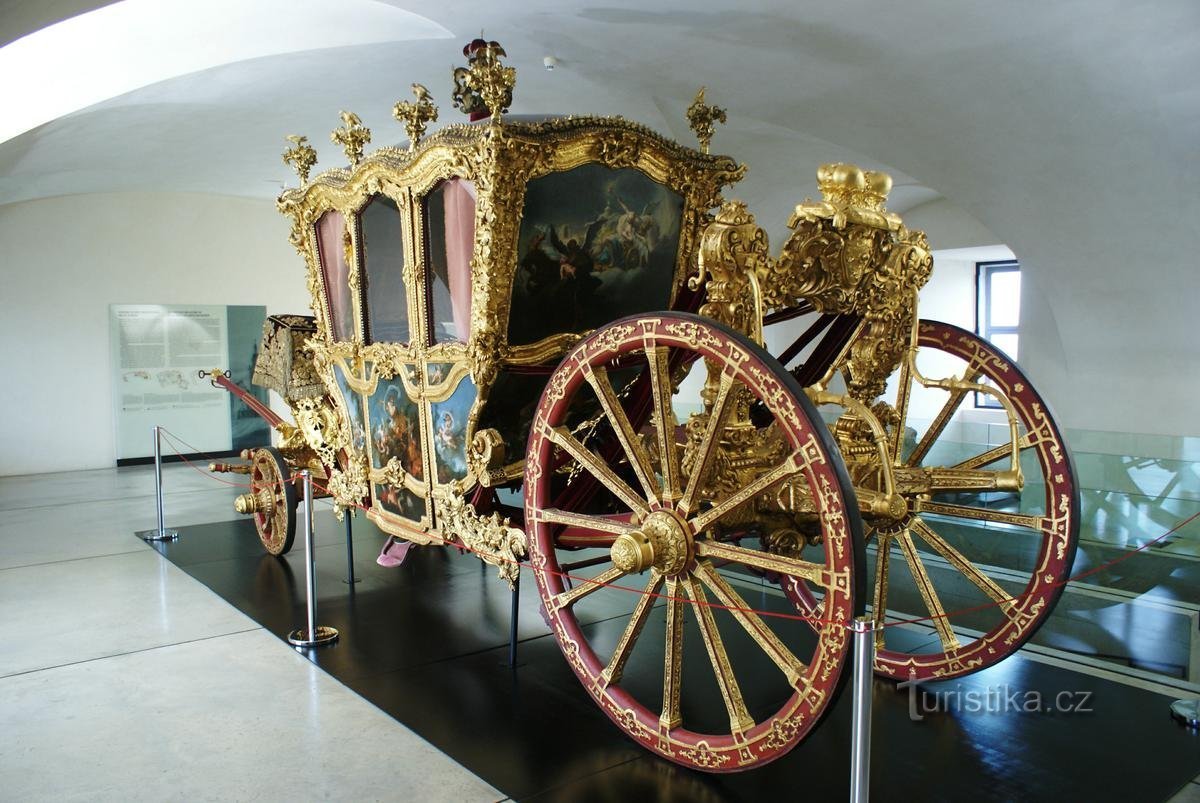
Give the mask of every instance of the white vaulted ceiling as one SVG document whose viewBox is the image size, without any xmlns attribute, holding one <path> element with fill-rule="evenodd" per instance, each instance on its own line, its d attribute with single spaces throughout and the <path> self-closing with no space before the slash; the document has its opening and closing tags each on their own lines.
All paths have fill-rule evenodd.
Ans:
<svg viewBox="0 0 1200 803">
<path fill-rule="evenodd" d="M 1074 424 L 1112 428 L 1121 404 L 1105 384 L 1107 366 L 1120 362 L 1125 385 L 1161 389 L 1163 420 L 1180 420 L 1179 405 L 1199 391 L 1200 355 L 1191 326 L 1200 283 L 1193 245 L 1200 181 L 1200 4 L 1193 0 L 1097 0 L 958 2 L 872 0 L 724 3 L 708 0 L 591 3 L 572 0 L 403 2 L 399 0 L 129 0 L 109 5 L 81 0 L 0 4 L 0 100 L 1 132 L 33 127 L 0 144 L 0 204 L 65 194 L 135 190 L 169 190 L 269 198 L 291 177 L 279 159 L 285 133 L 307 134 L 322 157 L 317 170 L 345 162 L 328 137 L 341 108 L 357 112 L 373 131 L 375 147 L 404 138 L 389 110 L 414 81 L 426 84 L 441 107 L 439 125 L 460 119 L 449 103 L 449 67 L 462 61 L 461 45 L 481 32 L 503 43 L 518 74 L 513 113 L 619 113 L 689 143 L 683 112 L 699 85 L 730 114 L 713 147 L 750 165 L 738 195 L 776 236 L 794 203 L 816 192 L 813 173 L 820 162 L 844 160 L 891 171 L 898 181 L 890 207 L 903 213 L 939 199 L 980 222 L 1021 257 L 1042 305 L 1038 375 L 1053 399 L 1069 385 L 1097 394 L 1096 408 L 1075 403 Z M 14 53 L 43 66 L 11 67 Z M 560 60 L 553 73 L 541 68 L 545 54 Z"/>
</svg>

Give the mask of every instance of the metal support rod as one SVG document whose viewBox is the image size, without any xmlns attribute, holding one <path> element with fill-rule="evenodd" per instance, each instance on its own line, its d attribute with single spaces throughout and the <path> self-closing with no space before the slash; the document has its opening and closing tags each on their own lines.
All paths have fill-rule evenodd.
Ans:
<svg viewBox="0 0 1200 803">
<path fill-rule="evenodd" d="M 303 490 L 302 521 L 305 546 L 306 582 L 306 597 L 307 629 L 293 631 L 288 637 L 289 644 L 302 647 L 320 646 L 331 643 L 338 638 L 338 632 L 335 628 L 316 625 L 315 605 L 316 601 L 315 556 L 313 546 L 313 494 L 311 472 L 303 469 L 299 475 Z"/>
<path fill-rule="evenodd" d="M 353 535 L 351 511 L 347 510 L 344 512 L 346 548 L 347 554 L 347 577 L 344 582 L 352 586 L 359 581 L 355 576 L 353 544 L 352 539 Z"/>
<path fill-rule="evenodd" d="M 853 623 L 853 701 L 850 803 L 866 803 L 869 799 L 870 746 L 873 678 L 873 667 L 875 655 L 874 622 L 869 616 L 856 617 Z"/>
<path fill-rule="evenodd" d="M 157 524 L 157 529 L 142 531 L 136 534 L 147 541 L 158 541 L 175 540 L 178 536 L 177 530 L 165 528 L 162 474 L 161 437 L 161 427 L 156 425 L 152 428 L 155 477 Z"/>
<path fill-rule="evenodd" d="M 518 574 L 513 584 L 511 594 L 510 633 L 509 656 L 509 666 L 515 669 L 516 665 L 516 660 L 518 637 L 519 596 L 520 584 L 520 575 Z"/>
</svg>

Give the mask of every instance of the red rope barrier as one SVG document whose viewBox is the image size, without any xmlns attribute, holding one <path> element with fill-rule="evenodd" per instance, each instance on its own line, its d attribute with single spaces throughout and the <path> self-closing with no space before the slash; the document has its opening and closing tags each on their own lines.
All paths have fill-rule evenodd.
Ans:
<svg viewBox="0 0 1200 803">
<path fill-rule="evenodd" d="M 594 579 L 556 570 L 542 569 L 544 573 L 577 583 L 599 586 L 674 602 L 682 602 L 692 605 L 701 605 L 720 610 L 795 621 L 803 621 L 811 625 L 852 627 L 847 623 L 796 614 L 725 605 L 720 603 L 654 592 L 615 583 L 602 583 Z M 1049 585 L 1050 589 L 1061 587 L 1108 569 L 1159 543 L 1200 517 L 1198 512 L 1178 522 L 1157 537 L 1104 563 Z M 930 622 L 940 619 L 948 619 L 1020 601 L 1023 597 L 1012 597 L 939 614 L 880 623 L 883 628 Z M 236 487 L 261 488 L 263 484 L 231 482 L 217 477 L 210 472 L 196 466 L 173 445 L 177 456 L 194 469 L 218 482 Z M 509 559 L 490 553 L 484 553 L 461 542 L 455 542 L 453 546 L 477 556 L 487 555 L 494 559 L 515 565 L 520 569 L 534 570 L 522 561 Z M 171 440 L 208 459 L 207 455 L 165 429 L 159 429 Z M 297 473 L 281 479 L 280 483 L 295 483 L 301 476 Z M 331 490 L 314 481 L 313 487 L 332 496 Z M 368 512 L 370 508 L 354 502 L 350 507 Z"/>
<path fill-rule="evenodd" d="M 267 484 L 250 482 L 244 483 L 217 477 L 215 473 L 200 467 L 187 458 L 179 449 L 180 444 L 191 450 L 194 455 L 198 455 L 204 460 L 216 460 L 211 456 L 206 454 L 164 428 L 160 428 L 160 432 L 166 435 L 175 454 L 183 463 L 199 473 L 218 482 L 232 487 L 252 489 L 268 487 L 269 485 L 280 486 L 285 482 L 294 482 L 293 478 L 282 478 L 279 482 Z"/>
<path fill-rule="evenodd" d="M 702 602 L 693 600 L 688 597 L 679 597 L 611 583 L 603 583 L 591 578 L 548 569 L 541 569 L 543 573 L 555 576 L 575 582 L 634 593 L 670 601 L 680 601 L 695 605 L 705 605 L 711 608 L 733 612 L 746 613 L 791 620 L 804 621 L 810 624 L 831 625 L 843 624 L 832 620 L 824 620 L 797 614 L 768 611 L 724 605 L 706 600 Z M 462 542 L 452 544 L 463 551 L 478 555 L 486 554 L 491 557 L 522 569 L 534 570 L 521 561 L 508 559 L 493 553 L 483 553 Z M 329 488 L 324 488 L 314 481 L 314 487 L 329 494 Z M 365 511 L 370 509 L 356 502 L 352 507 Z"/>
<path fill-rule="evenodd" d="M 1101 565 L 1048 585 L 1049 589 L 1062 587 L 1070 583 L 1103 571 L 1128 559 L 1168 537 L 1183 527 L 1200 517 L 1200 511 L 1178 522 L 1171 528 L 1159 536 Z M 1022 597 L 1011 597 L 1006 599 L 960 609 L 947 613 L 897 621 L 883 624 L 882 627 L 887 627 L 931 621 L 942 618 L 949 618 L 988 609 L 1009 603 L 1019 601 Z"/>
</svg>

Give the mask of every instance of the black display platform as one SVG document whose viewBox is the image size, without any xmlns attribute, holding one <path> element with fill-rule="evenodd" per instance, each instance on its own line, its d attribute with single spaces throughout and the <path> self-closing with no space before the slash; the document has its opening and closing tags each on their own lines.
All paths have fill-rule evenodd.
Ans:
<svg viewBox="0 0 1200 803">
<path fill-rule="evenodd" d="M 567 665 L 538 612 L 539 601 L 529 576 L 521 589 L 518 668 L 507 667 L 510 597 L 508 587 L 474 557 L 439 548 L 415 548 L 403 567 L 387 570 L 374 564 L 383 536 L 361 517 L 354 524 L 356 586 L 347 586 L 344 529 L 324 512 L 317 523 L 318 624 L 336 627 L 342 636 L 333 646 L 305 651 L 316 664 L 513 799 L 545 801 L 703 801 L 787 799 L 838 800 L 848 796 L 851 697 L 848 688 L 825 723 L 787 757 L 749 773 L 715 776 L 689 771 L 650 755 L 629 741 L 591 701 Z M 871 782 L 873 800 L 1166 800 L 1200 773 L 1200 737 L 1173 722 L 1164 696 L 1014 656 L 997 667 L 957 681 L 925 685 L 922 698 L 887 681 L 875 681 Z M 183 527 L 178 541 L 153 544 L 164 556 L 282 639 L 305 621 L 302 540 L 284 561 L 263 554 L 249 520 Z M 1000 712 L 1013 698 L 1023 705 L 1030 691 L 1046 702 L 1086 700 L 1091 713 Z M 600 619 L 590 627 L 622 626 Z"/>
</svg>

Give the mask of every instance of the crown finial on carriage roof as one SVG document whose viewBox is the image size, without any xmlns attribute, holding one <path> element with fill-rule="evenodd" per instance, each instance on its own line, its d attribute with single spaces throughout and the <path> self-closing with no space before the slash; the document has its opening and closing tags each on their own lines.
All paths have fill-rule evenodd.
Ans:
<svg viewBox="0 0 1200 803">
<path fill-rule="evenodd" d="M 343 126 L 332 131 L 330 136 L 331 141 L 342 146 L 345 154 L 350 163 L 351 167 L 355 167 L 362 158 L 364 145 L 371 141 L 371 131 L 363 126 L 358 115 L 342 110 L 339 115 L 343 122 Z"/>
<path fill-rule="evenodd" d="M 425 131 L 428 123 L 438 120 L 438 111 L 427 88 L 420 83 L 413 83 L 411 87 L 417 101 L 398 101 L 393 108 L 393 117 L 404 124 L 409 139 L 409 151 L 413 150 Z"/>
<path fill-rule="evenodd" d="M 302 187 L 306 185 L 308 181 L 310 170 L 317 160 L 316 152 L 308 143 L 307 137 L 302 135 L 287 135 L 286 139 L 293 144 L 282 153 L 284 163 L 291 166 L 298 174 Z"/>
<path fill-rule="evenodd" d="M 468 66 L 454 68 L 452 72 L 454 84 L 452 98 L 454 105 L 468 115 L 471 121 L 482 119 L 490 114 L 493 123 L 499 123 L 501 114 L 507 111 L 512 102 L 513 89 L 515 85 L 515 69 L 501 64 L 500 59 L 507 55 L 498 42 L 483 40 L 482 35 L 465 46 L 463 51 L 468 60 Z"/>
<path fill-rule="evenodd" d="M 717 106 L 704 104 L 706 87 L 701 86 L 686 113 L 690 128 L 695 132 L 700 143 L 701 152 L 707 154 L 711 140 L 714 135 L 716 122 L 727 123 L 726 110 Z"/>
<path fill-rule="evenodd" d="M 855 165 L 842 163 L 821 164 L 817 172 L 818 185 L 825 202 L 855 205 L 879 212 L 885 212 L 884 204 L 893 184 L 891 177 L 885 173 L 873 171 L 865 171 Z"/>
</svg>

